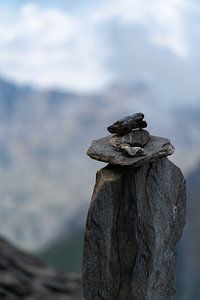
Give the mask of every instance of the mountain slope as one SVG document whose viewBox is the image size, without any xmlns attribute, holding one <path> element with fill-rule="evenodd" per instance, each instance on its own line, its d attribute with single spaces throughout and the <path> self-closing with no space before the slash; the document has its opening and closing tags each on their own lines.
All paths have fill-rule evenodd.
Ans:
<svg viewBox="0 0 200 300">
<path fill-rule="evenodd" d="M 72 235 L 66 239 L 56 242 L 49 246 L 45 251 L 40 254 L 41 258 L 42 258 L 49 263 L 59 268 L 68 272 L 81 272 L 82 265 L 83 237 L 83 233 L 81 230 L 80 232 L 76 232 Z"/>
<path fill-rule="evenodd" d="M 29 253 L 20 250 L 3 238 L 1 236 L 0 241 L 0 254 L 1 258 L 0 263 L 0 299 L 13 300 L 25 300 L 30 299 L 35 300 L 42 299 L 55 300 L 71 299 L 75 300 L 82 299 L 82 286 L 80 273 L 74 274 L 66 273 L 50 266 L 45 263 L 37 257 Z"/>
</svg>

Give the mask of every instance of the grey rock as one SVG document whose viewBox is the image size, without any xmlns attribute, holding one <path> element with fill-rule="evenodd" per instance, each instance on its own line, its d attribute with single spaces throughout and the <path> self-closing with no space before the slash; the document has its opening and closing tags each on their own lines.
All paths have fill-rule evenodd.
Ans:
<svg viewBox="0 0 200 300">
<path fill-rule="evenodd" d="M 135 156 L 140 156 L 144 155 L 144 149 L 140 147 L 133 147 L 128 144 L 121 144 L 119 147 L 119 148 L 126 156 L 137 157 Z"/>
<path fill-rule="evenodd" d="M 147 127 L 147 124 L 144 120 L 143 122 L 144 114 L 142 113 L 135 113 L 135 114 L 128 116 L 125 117 L 115 122 L 111 125 L 107 127 L 107 130 L 111 133 L 113 134 L 114 133 L 118 135 L 123 135 L 129 133 L 132 129 L 143 128 Z"/>
<path fill-rule="evenodd" d="M 90 157 L 96 160 L 105 162 L 116 165 L 127 166 L 132 166 L 136 167 L 141 165 L 144 163 L 153 161 L 159 158 L 167 156 L 173 154 L 174 150 L 174 146 L 170 142 L 168 139 L 163 138 L 154 136 L 150 136 L 148 141 L 144 148 L 144 153 L 140 156 L 133 156 L 133 157 L 125 155 L 121 150 L 113 147 L 110 143 L 111 135 L 94 141 L 93 140 L 92 144 L 88 150 L 87 153 Z"/>
<path fill-rule="evenodd" d="M 128 144 L 133 147 L 140 146 L 138 147 L 142 147 L 146 145 L 150 136 L 148 131 L 144 130 L 134 130 L 129 133 L 123 136 L 119 136 L 115 135 L 111 136 L 110 140 L 109 141 L 112 146 L 117 148 L 122 144 Z"/>
<path fill-rule="evenodd" d="M 167 159 L 163 158 L 153 162 L 144 164 L 138 168 L 123 168 L 110 165 L 98 171 L 94 190 L 87 219 L 84 244 L 83 275 L 83 287 L 85 300 L 169 300 L 174 292 L 174 274 L 176 258 L 176 243 L 180 239 L 185 222 L 185 212 L 186 200 L 185 181 L 180 169 Z"/>
<path fill-rule="evenodd" d="M 68 300 L 78 300 L 83 299 L 82 290 L 82 282 L 80 274 L 72 273 L 74 274 L 66 273 L 48 265 L 35 256 L 20 250 L 15 247 L 4 239 L 0 237 L 0 299 L 11 300 Z"/>
</svg>

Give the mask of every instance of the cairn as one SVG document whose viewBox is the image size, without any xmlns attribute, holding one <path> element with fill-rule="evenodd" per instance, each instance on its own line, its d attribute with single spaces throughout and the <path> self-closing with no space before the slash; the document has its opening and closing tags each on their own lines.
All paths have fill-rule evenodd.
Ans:
<svg viewBox="0 0 200 300">
<path fill-rule="evenodd" d="M 101 161 L 114 165 L 125 166 L 129 166 L 136 167 L 141 165 L 146 162 L 150 162 L 156 159 L 170 155 L 174 153 L 174 147 L 169 140 L 161 137 L 151 136 L 147 130 L 141 129 L 147 127 L 147 123 L 143 119 L 145 115 L 141 113 L 137 113 L 130 116 L 128 116 L 117 121 L 111 125 L 107 129 L 112 135 L 93 141 L 91 146 L 88 150 L 87 154 L 92 158 Z"/>
<path fill-rule="evenodd" d="M 186 194 L 185 187 L 185 181 L 180 169 L 168 160 L 167 156 L 174 152 L 174 147 L 168 139 L 150 135 L 146 128 L 147 124 L 142 113 L 136 113 L 115 122 L 107 128 L 112 135 L 93 141 L 87 153 L 91 158 L 108 163 L 106 167 L 97 172 L 96 182 L 87 218 L 85 233 L 83 261 L 83 284 L 84 296 L 86 300 L 164 300 L 169 300 L 174 293 L 174 277 L 176 257 L 176 243 L 181 237 L 185 221 Z"/>
</svg>

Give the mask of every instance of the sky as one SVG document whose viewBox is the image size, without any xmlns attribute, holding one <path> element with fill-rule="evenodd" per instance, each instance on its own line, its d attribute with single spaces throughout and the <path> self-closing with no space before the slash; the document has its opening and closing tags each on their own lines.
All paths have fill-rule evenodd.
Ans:
<svg viewBox="0 0 200 300">
<path fill-rule="evenodd" d="M 151 86 L 153 90 L 159 97 L 174 98 L 179 101 L 197 101 L 200 93 L 198 80 L 200 64 L 199 57 L 200 29 L 200 5 L 198 1 L 176 0 L 109 0 L 63 1 L 59 0 L 41 1 L 8 0 L 0 2 L 0 75 L 11 79 L 19 83 L 35 85 L 44 88 L 55 87 L 72 90 L 78 92 L 92 92 L 101 90 L 117 82 L 130 83 L 137 81 L 142 81 Z"/>
</svg>

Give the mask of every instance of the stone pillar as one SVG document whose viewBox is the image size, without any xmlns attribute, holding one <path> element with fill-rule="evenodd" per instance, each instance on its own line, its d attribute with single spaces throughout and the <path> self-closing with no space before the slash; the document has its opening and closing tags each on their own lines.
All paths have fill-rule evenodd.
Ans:
<svg viewBox="0 0 200 300">
<path fill-rule="evenodd" d="M 84 296 L 86 300 L 101 299 L 112 300 L 123 299 L 136 299 L 168 300 L 175 291 L 173 286 L 176 258 L 176 243 L 180 239 L 185 221 L 185 204 L 186 200 L 185 181 L 180 170 L 166 158 L 136 168 L 119 168 L 112 166 L 108 166 L 97 173 L 96 183 L 88 215 L 85 233 L 84 250 L 83 275 Z"/>
</svg>

